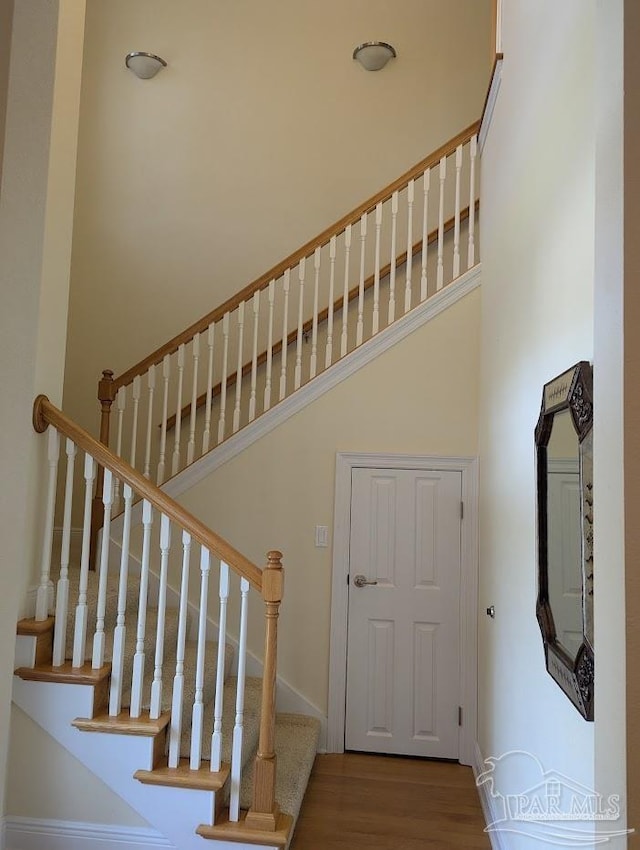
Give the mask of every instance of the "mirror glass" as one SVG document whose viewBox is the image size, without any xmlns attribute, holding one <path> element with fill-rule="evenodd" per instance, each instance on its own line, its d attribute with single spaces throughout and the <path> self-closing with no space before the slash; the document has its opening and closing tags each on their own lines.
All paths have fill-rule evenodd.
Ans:
<svg viewBox="0 0 640 850">
<path fill-rule="evenodd" d="M 548 584 L 549 602 L 556 632 L 556 641 L 574 662 L 583 640 L 582 566 L 581 543 L 581 499 L 579 465 L 579 442 L 568 409 L 554 414 L 547 450 L 547 532 Z"/>
</svg>

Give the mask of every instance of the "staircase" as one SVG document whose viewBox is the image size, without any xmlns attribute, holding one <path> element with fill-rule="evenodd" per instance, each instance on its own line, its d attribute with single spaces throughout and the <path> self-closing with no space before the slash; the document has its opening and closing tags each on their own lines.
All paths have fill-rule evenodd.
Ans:
<svg viewBox="0 0 640 850">
<path fill-rule="evenodd" d="M 206 846 L 202 839 L 216 840 L 220 846 L 288 847 L 318 744 L 319 722 L 308 716 L 276 713 L 278 615 L 283 595 L 282 554 L 271 550 L 264 568 L 258 567 L 173 500 L 189 475 L 206 475 L 232 443 L 240 448 L 265 426 L 333 383 L 464 293 L 477 268 L 475 238 L 478 203 L 475 178 L 478 124 L 474 124 L 235 296 L 116 379 L 107 369 L 97 389 L 102 411 L 99 442 L 41 395 L 34 404 L 34 428 L 48 437 L 48 471 L 40 579 L 34 619 L 18 623 L 18 659 L 13 700 L 181 850 Z M 263 631 L 262 677 L 247 676 L 247 639 Z M 71 528 L 82 518 L 82 544 L 73 550 Z M 58 547 L 53 527 L 63 529 Z"/>
<path fill-rule="evenodd" d="M 131 686 L 124 685 L 122 693 L 125 721 L 121 712 L 114 721 L 101 701 L 110 688 L 109 673 L 113 656 L 112 640 L 105 642 L 105 666 L 95 673 L 84 666 L 74 670 L 68 665 L 52 667 L 51 617 L 38 629 L 30 622 L 20 624 L 18 630 L 24 641 L 39 645 L 37 664 L 15 671 L 22 681 L 18 701 L 26 711 L 53 682 L 58 689 L 64 680 L 72 693 L 84 676 L 94 680 L 90 686 L 94 688 L 92 717 L 70 716 L 70 726 L 83 732 L 102 735 L 115 747 L 113 735 L 121 736 L 122 746 L 127 748 L 129 735 L 141 735 L 153 740 L 154 763 L 135 770 L 133 779 L 152 787 L 186 787 L 208 789 L 212 796 L 211 810 L 218 813 L 218 829 L 223 806 L 229 803 L 229 771 L 239 679 L 234 673 L 234 646 L 228 643 L 223 650 L 225 702 L 222 713 L 221 771 L 211 772 L 211 736 L 203 739 L 201 754 L 203 766 L 198 772 L 190 770 L 191 744 L 191 709 L 196 699 L 197 641 L 185 639 L 181 665 L 184 682 L 182 713 L 177 720 L 182 731 L 177 739 L 179 758 L 176 769 L 169 767 L 169 729 L 171 721 L 173 678 L 176 668 L 180 616 L 178 609 L 166 609 L 164 621 L 164 643 L 169 648 L 163 667 L 160 713 L 155 724 L 149 717 L 154 670 L 151 665 L 144 675 L 142 709 L 138 724 L 128 716 L 131 704 Z M 298 814 L 317 748 L 319 724 L 315 718 L 281 713 L 275 720 L 275 750 L 279 763 L 276 796 L 292 827 Z M 253 764 L 258 746 L 261 702 L 261 679 L 247 677 L 244 684 L 244 728 L 239 807 L 246 811 L 252 806 Z M 140 584 L 140 576 L 131 578 L 127 586 L 127 609 L 124 622 L 127 636 L 124 644 L 122 682 L 131 683 L 137 639 L 137 618 Z M 219 644 L 210 640 L 205 647 L 202 705 L 205 729 L 213 729 Z M 117 621 L 119 576 L 108 576 L 106 587 L 105 633 L 113 636 Z M 143 653 L 152 659 L 157 631 L 158 609 L 150 606 L 147 610 Z M 88 621 L 95 622 L 99 597 L 99 578 L 95 571 L 89 573 L 87 587 Z M 76 608 L 69 608 L 66 624 L 66 657 L 72 658 Z M 69 565 L 69 598 L 77 598 L 82 574 L 79 566 Z M 200 836 L 215 835 L 209 823 L 196 825 Z M 85 659 L 89 661 L 92 655 L 92 643 L 86 642 Z M 284 844 L 286 838 L 277 834 L 278 843 Z M 75 703 L 70 695 L 69 710 Z"/>
</svg>

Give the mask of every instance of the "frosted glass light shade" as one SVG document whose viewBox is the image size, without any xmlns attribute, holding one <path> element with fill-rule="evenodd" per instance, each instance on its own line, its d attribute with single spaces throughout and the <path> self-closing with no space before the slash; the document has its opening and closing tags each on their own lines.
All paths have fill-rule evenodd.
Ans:
<svg viewBox="0 0 640 850">
<path fill-rule="evenodd" d="M 366 70 L 375 71 L 382 69 L 391 58 L 395 58 L 397 54 L 394 48 L 388 43 L 377 41 L 366 42 L 356 47 L 353 53 L 353 58 L 358 60 Z"/>
<path fill-rule="evenodd" d="M 127 54 L 125 61 L 126 66 L 140 79 L 149 79 L 155 76 L 161 69 L 167 65 L 166 61 L 157 55 L 145 52 L 137 51 Z"/>
</svg>

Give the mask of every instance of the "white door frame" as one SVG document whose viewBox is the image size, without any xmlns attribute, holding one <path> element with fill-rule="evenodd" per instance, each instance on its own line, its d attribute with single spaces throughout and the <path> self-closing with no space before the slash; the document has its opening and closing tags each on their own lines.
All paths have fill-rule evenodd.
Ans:
<svg viewBox="0 0 640 850">
<path fill-rule="evenodd" d="M 460 471 L 462 478 L 462 498 L 464 510 L 461 528 L 460 641 L 460 688 L 463 724 L 460 728 L 460 763 L 473 765 L 477 732 L 477 666 L 478 572 L 478 463 L 475 457 L 445 457 L 366 453 L 336 453 L 336 466 L 330 648 L 327 752 L 344 753 L 348 603 L 348 589 L 352 468 L 421 469 L 439 471 Z"/>
</svg>

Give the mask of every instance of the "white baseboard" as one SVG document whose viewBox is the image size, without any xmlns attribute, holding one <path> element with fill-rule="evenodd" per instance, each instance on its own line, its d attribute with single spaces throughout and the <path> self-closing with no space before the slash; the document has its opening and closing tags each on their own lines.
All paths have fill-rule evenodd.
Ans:
<svg viewBox="0 0 640 850">
<path fill-rule="evenodd" d="M 326 752 L 327 730 L 327 716 L 303 695 L 280 677 L 278 677 L 276 707 L 281 712 L 305 714 L 315 717 L 320 721 L 320 731 L 318 748 L 320 752 Z M 31 638 L 24 638 L 33 643 L 33 648 L 17 646 L 20 651 L 16 656 L 15 666 L 34 666 L 35 641 Z M 247 672 L 248 676 L 263 677 L 263 661 L 247 650 Z M 188 605 L 190 625 L 190 639 L 197 639 L 198 610 L 197 605 L 189 599 Z M 24 617 L 35 617 L 35 608 L 37 585 L 29 589 L 26 600 Z M 149 600 L 156 602 L 160 577 L 151 569 L 149 575 Z M 120 564 L 121 543 L 112 536 L 110 540 L 110 564 Z M 167 585 L 167 605 L 175 609 L 179 606 L 180 596 L 179 589 Z M 217 641 L 218 636 L 218 622 L 209 615 L 207 619 L 207 640 Z M 130 573 L 139 575 L 141 567 L 140 559 L 130 551 Z M 237 673 L 237 641 L 228 636 L 226 641 L 234 646 L 234 661 L 232 673 Z M 82 529 L 72 529 L 72 534 L 82 534 Z M 53 533 L 61 533 L 61 529 L 55 529 Z M 50 591 L 53 595 L 53 581 Z M 53 613 L 53 599 L 51 606 Z"/>
<path fill-rule="evenodd" d="M 320 722 L 318 752 L 325 752 L 327 744 L 327 716 L 321 710 L 287 682 L 278 675 L 276 695 L 276 709 L 280 712 L 304 714 L 317 718 Z M 263 674 L 263 661 L 247 649 L 246 660 L 246 674 L 260 679 Z M 187 604 L 189 615 L 189 639 L 197 639 L 198 617 L 198 606 L 190 599 Z M 166 590 L 167 605 L 171 608 L 179 608 L 180 590 L 168 584 Z M 218 622 L 209 614 L 207 618 L 206 637 L 208 641 L 218 641 Z M 151 568 L 149 574 L 149 599 L 157 601 L 159 577 Z M 121 548 L 120 542 L 112 537 L 110 541 L 110 557 L 113 563 L 119 563 Z M 234 659 L 231 672 L 237 675 L 238 653 L 238 643 L 232 636 L 227 635 L 227 643 L 234 647 Z M 131 562 L 140 573 L 141 564 L 136 555 L 130 554 Z"/>
<path fill-rule="evenodd" d="M 278 712 L 308 715 L 316 718 L 320 724 L 320 730 L 318 742 L 318 752 L 325 753 L 327 748 L 327 716 L 317 706 L 312 703 L 303 695 L 280 677 L 277 678 L 276 707 Z"/>
<path fill-rule="evenodd" d="M 175 850 L 175 846 L 155 830 L 148 828 L 139 828 L 54 820 L 7 816 L 4 820 L 2 847 L 6 850 L 92 850 L 157 850 L 171 848 Z"/>
<path fill-rule="evenodd" d="M 478 786 L 478 791 L 485 822 L 487 824 L 494 823 L 499 820 L 499 815 L 495 808 L 491 797 L 488 790 L 488 783 L 484 783 Z M 477 741 L 475 745 L 474 759 L 472 767 L 475 779 L 486 770 L 486 764 Z M 504 833 L 499 831 L 491 831 L 488 833 L 491 842 L 492 850 L 509 850 Z"/>
<path fill-rule="evenodd" d="M 37 585 L 33 585 L 28 588 L 19 613 L 19 619 L 31 619 L 35 617 L 37 593 L 38 589 Z"/>
</svg>

